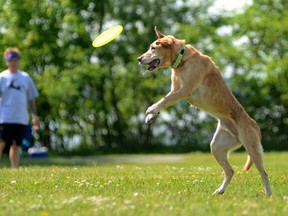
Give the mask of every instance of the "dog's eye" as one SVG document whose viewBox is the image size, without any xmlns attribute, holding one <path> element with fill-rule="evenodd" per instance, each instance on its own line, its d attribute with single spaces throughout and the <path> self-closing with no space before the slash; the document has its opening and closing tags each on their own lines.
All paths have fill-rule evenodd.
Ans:
<svg viewBox="0 0 288 216">
<path fill-rule="evenodd" d="M 155 47 L 151 47 L 151 51 L 155 51 Z"/>
</svg>

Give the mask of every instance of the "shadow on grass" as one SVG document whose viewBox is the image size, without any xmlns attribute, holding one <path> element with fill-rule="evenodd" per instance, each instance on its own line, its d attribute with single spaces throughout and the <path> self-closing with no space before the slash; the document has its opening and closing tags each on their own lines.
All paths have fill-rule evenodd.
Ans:
<svg viewBox="0 0 288 216">
<path fill-rule="evenodd" d="M 82 166 L 89 166 L 98 164 L 97 161 L 83 162 L 79 162 L 69 161 L 64 159 L 58 158 L 42 158 L 44 159 L 21 158 L 20 161 L 20 167 L 36 167 L 38 166 L 42 167 L 57 166 L 65 166 L 69 167 Z M 0 169 L 3 168 L 9 168 L 10 166 L 10 162 L 8 158 L 4 159 L 2 159 L 0 165 Z"/>
<path fill-rule="evenodd" d="M 132 163 L 164 163 L 179 162 L 183 162 L 183 159 L 187 157 L 186 155 L 182 154 L 160 155 L 140 155 L 118 155 L 100 156 L 78 157 L 51 157 L 39 159 L 33 158 L 29 158 L 25 157 L 20 159 L 20 167 L 41 166 L 66 166 L 70 167 L 79 166 L 90 166 L 110 164 Z M 0 164 L 0 168 L 10 168 L 10 162 L 8 157 L 4 158 Z"/>
</svg>

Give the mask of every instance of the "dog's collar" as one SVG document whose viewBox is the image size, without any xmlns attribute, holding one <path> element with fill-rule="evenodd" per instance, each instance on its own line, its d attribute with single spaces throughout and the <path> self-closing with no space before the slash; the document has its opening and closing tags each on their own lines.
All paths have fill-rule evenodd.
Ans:
<svg viewBox="0 0 288 216">
<path fill-rule="evenodd" d="M 186 49 L 186 45 L 184 45 L 181 49 L 180 53 L 178 54 L 172 66 L 173 69 L 179 68 L 177 67 L 181 64 L 183 57 L 184 53 Z"/>
</svg>

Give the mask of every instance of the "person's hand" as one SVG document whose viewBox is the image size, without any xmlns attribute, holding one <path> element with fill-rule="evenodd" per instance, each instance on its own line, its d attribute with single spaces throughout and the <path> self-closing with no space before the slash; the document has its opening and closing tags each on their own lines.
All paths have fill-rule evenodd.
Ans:
<svg viewBox="0 0 288 216">
<path fill-rule="evenodd" d="M 33 129 L 36 131 L 40 129 L 40 125 L 38 116 L 32 116 L 32 119 Z"/>
</svg>

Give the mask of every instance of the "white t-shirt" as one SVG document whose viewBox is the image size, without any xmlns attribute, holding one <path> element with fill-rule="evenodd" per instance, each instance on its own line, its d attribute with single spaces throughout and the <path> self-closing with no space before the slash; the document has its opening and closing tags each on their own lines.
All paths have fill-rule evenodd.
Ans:
<svg viewBox="0 0 288 216">
<path fill-rule="evenodd" d="M 36 98 L 39 94 L 33 81 L 30 77 L 26 72 L 19 71 L 15 73 L 12 73 L 8 70 L 4 70 L 0 75 L 0 123 L 13 123 L 27 125 L 29 121 L 28 102 Z"/>
</svg>

